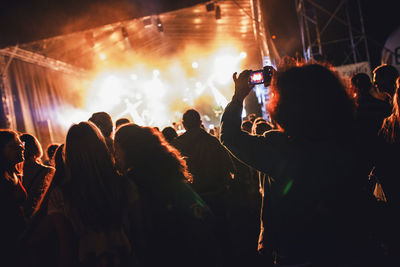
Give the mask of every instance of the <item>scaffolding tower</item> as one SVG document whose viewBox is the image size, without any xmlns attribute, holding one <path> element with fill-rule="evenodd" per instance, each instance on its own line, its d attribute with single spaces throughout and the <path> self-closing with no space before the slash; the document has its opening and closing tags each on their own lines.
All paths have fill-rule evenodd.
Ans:
<svg viewBox="0 0 400 267">
<path fill-rule="evenodd" d="M 329 1 L 307 0 L 295 0 L 296 8 L 299 24 L 304 57 L 306 61 L 314 59 L 318 60 L 322 59 L 330 61 L 335 65 L 340 65 L 353 64 L 366 61 L 370 64 L 370 59 L 361 6 L 359 0 L 343 0 Z"/>
</svg>

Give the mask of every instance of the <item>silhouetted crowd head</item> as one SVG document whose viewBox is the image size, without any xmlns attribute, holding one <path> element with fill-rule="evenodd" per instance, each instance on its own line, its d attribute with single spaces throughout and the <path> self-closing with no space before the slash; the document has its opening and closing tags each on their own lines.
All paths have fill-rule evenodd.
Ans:
<svg viewBox="0 0 400 267">
<path fill-rule="evenodd" d="M 3 214 L 0 231 L 2 251 L 0 266 L 59 266 L 132 266 L 313 266 L 388 266 L 399 261 L 399 236 L 397 212 L 400 205 L 400 198 L 397 165 L 400 140 L 400 79 L 398 71 L 391 65 L 378 66 L 373 72 L 373 82 L 367 73 L 356 73 L 348 80 L 349 88 L 333 67 L 325 63 L 312 62 L 306 63 L 285 57 L 273 74 L 266 107 L 259 114 L 251 113 L 242 118 L 244 97 L 254 88 L 248 82 L 251 71 L 245 70 L 238 76 L 234 75 L 235 94 L 221 116 L 221 125 L 210 125 L 207 131 L 203 124 L 208 119 L 193 108 L 184 111 L 181 124 L 175 122 L 163 128 L 135 124 L 127 118 L 116 119 L 114 128 L 112 117 L 104 111 L 93 113 L 89 119 L 72 125 L 63 140 L 47 145 L 45 161 L 40 141 L 33 135 L 6 129 L 0 129 L 0 208 Z"/>
</svg>

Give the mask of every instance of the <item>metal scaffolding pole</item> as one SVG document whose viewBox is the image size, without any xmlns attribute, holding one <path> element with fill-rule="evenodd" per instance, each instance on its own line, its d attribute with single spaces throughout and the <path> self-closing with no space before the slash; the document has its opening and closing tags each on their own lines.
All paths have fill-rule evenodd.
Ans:
<svg viewBox="0 0 400 267">
<path fill-rule="evenodd" d="M 340 65 L 345 64 L 350 57 L 353 64 L 364 61 L 370 62 L 367 40 L 365 32 L 363 17 L 359 0 L 337 0 L 337 3 L 333 5 L 322 0 L 295 0 L 300 32 L 303 48 L 303 54 L 306 61 L 313 58 L 318 54 L 335 65 Z M 361 41 L 364 41 L 364 47 L 360 46 Z"/>
</svg>

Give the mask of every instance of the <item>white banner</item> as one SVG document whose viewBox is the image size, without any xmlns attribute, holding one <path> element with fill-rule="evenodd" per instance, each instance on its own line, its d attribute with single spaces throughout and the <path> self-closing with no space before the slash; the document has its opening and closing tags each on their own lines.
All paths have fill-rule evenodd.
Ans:
<svg viewBox="0 0 400 267">
<path fill-rule="evenodd" d="M 352 77 L 352 75 L 359 73 L 366 73 L 371 79 L 371 70 L 370 66 L 368 62 L 361 62 L 359 63 L 346 65 L 334 67 L 343 78 L 348 79 Z"/>
</svg>

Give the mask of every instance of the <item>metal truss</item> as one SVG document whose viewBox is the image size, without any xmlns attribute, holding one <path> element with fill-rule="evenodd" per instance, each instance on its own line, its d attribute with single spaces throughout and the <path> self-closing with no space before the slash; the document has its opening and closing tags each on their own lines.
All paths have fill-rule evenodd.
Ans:
<svg viewBox="0 0 400 267">
<path fill-rule="evenodd" d="M 370 63 L 370 59 L 361 6 L 359 0 L 336 0 L 334 4 L 328 5 L 327 1 L 309 0 L 295 0 L 296 10 L 298 17 L 301 38 L 303 49 L 303 55 L 306 61 L 314 59 L 324 59 L 334 63 L 334 65 L 340 65 L 351 64 L 366 61 Z"/>
</svg>

